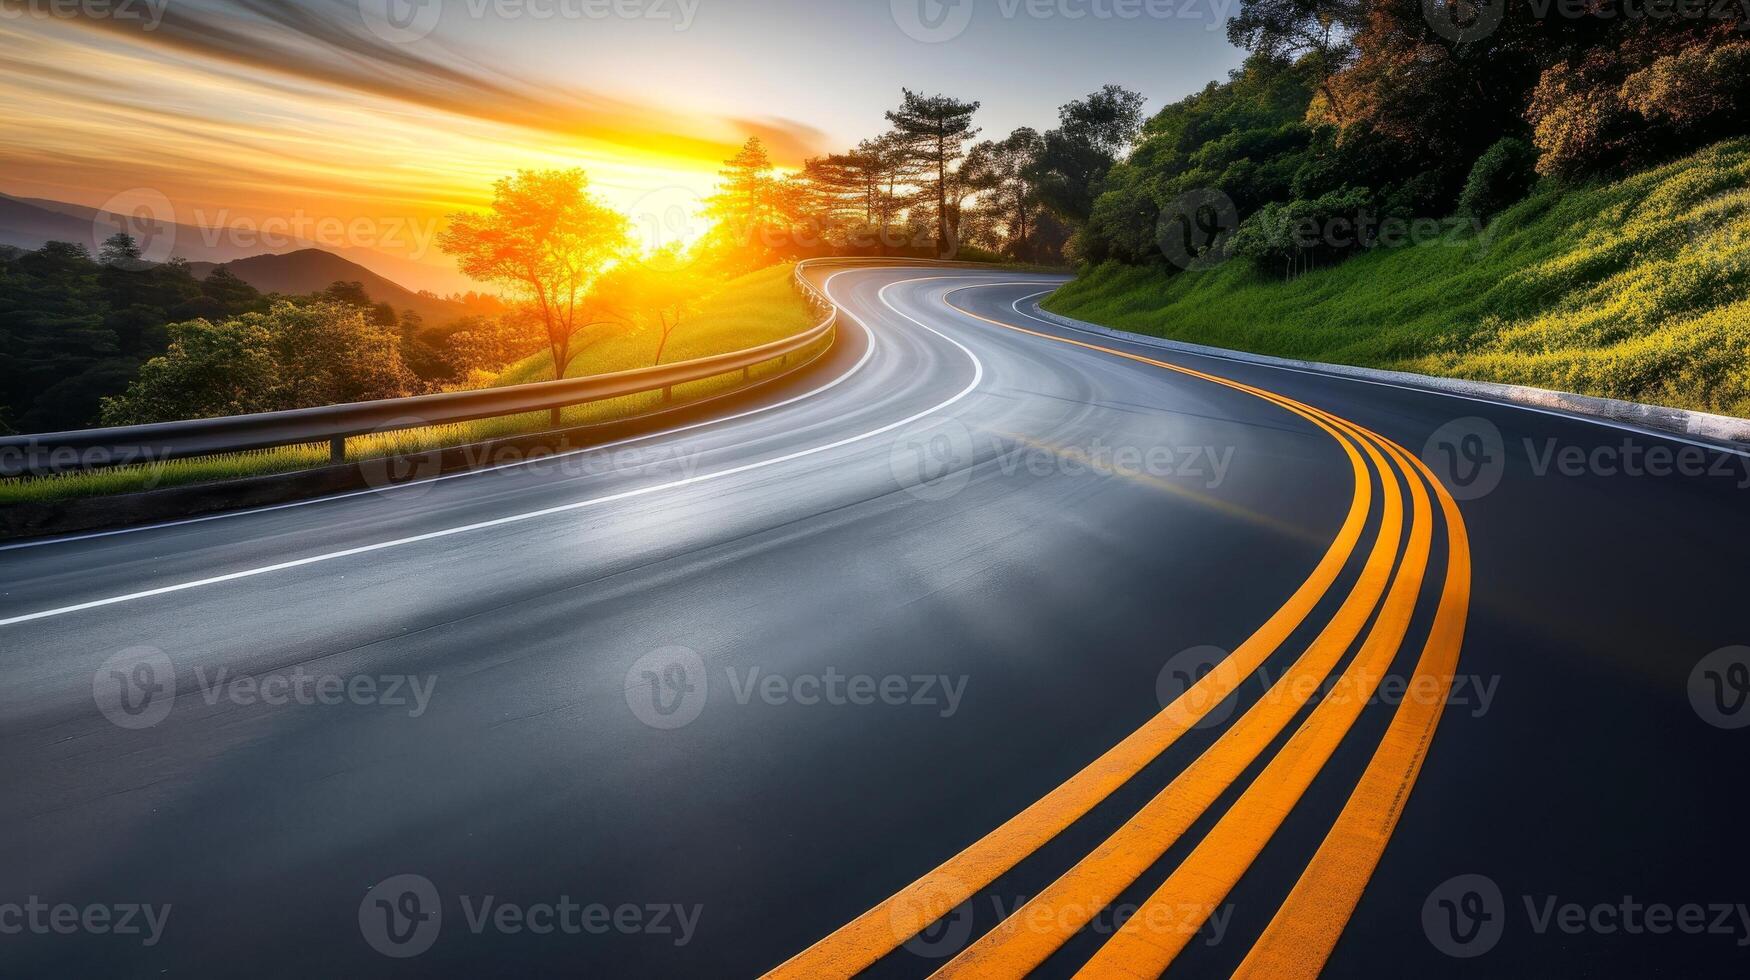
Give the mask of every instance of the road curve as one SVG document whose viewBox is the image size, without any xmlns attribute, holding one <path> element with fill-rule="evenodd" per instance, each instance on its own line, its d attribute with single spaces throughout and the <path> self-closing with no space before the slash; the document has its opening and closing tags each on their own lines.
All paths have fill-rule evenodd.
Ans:
<svg viewBox="0 0 1750 980">
<path fill-rule="evenodd" d="M 724 418 L 556 459 L 216 519 L 0 549 L 0 975 L 567 975 L 711 976 L 1298 975 L 1700 975 L 1742 964 L 1750 939 L 1750 865 L 1736 831 L 1747 795 L 1735 767 L 1750 739 L 1750 628 L 1735 542 L 1750 540 L 1750 460 L 1731 451 L 1490 403 L 1161 350 L 1049 324 L 1026 312 L 1053 277 L 949 267 L 821 267 L 812 273 L 849 315 L 829 369 Z M 1645 907 L 1691 905 L 1719 929 L 1646 928 Z"/>
</svg>

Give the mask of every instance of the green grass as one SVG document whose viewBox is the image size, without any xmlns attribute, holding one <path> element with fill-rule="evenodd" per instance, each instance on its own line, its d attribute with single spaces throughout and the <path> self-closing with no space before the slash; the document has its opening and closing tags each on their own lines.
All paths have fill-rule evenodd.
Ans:
<svg viewBox="0 0 1750 980">
<path fill-rule="evenodd" d="M 663 361 L 672 363 L 750 347 L 792 336 L 819 321 L 793 288 L 791 265 L 763 269 L 720 285 L 701 299 L 698 310 L 671 337 Z M 49 501 L 260 476 L 328 465 L 330 447 L 322 443 L 45 477 L 0 480 L 0 503 Z M 347 441 L 348 460 L 409 453 L 541 431 L 549 426 L 548 412 L 355 437 Z M 628 370 L 653 365 L 657 338 L 647 333 L 619 332 L 594 343 L 572 362 L 568 377 Z M 617 420 L 653 411 L 661 406 L 661 393 L 651 392 L 568 407 L 561 414 L 565 427 Z M 552 358 L 542 353 L 507 367 L 493 383 L 503 386 L 552 379 Z M 725 393 L 745 384 L 739 372 L 675 387 L 676 403 Z M 751 378 L 756 381 L 784 369 L 775 361 L 753 367 Z"/>
<path fill-rule="evenodd" d="M 1090 268 L 1044 302 L 1053 312 L 1140 333 L 1279 356 L 1541 387 L 1735 415 L 1750 415 L 1750 140 L 1733 140 L 1679 161 L 1610 183 L 1542 189 L 1497 218 L 1484 233 L 1371 252 L 1287 282 L 1237 260 L 1207 271 L 1175 275 L 1113 264 Z"/>
</svg>

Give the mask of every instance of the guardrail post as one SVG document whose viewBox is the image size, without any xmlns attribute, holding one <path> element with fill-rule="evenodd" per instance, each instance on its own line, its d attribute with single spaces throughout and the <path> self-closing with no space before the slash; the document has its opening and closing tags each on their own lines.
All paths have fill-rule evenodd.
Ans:
<svg viewBox="0 0 1750 980">
<path fill-rule="evenodd" d="M 561 409 L 557 407 L 550 408 L 550 428 L 558 428 L 561 424 Z"/>
<path fill-rule="evenodd" d="M 345 461 L 346 455 L 346 437 L 343 435 L 332 436 L 330 442 L 330 457 L 332 462 L 337 463 L 341 463 Z"/>
<path fill-rule="evenodd" d="M 672 396 L 673 386 L 665 386 L 662 390 L 662 402 L 666 404 L 672 402 Z"/>
</svg>

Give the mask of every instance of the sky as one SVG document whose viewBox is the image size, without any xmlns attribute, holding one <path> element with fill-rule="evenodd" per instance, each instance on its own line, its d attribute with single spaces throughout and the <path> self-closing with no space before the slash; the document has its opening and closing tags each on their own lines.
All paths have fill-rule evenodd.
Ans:
<svg viewBox="0 0 1750 980">
<path fill-rule="evenodd" d="M 337 248 L 372 250 L 440 269 L 446 264 L 431 243 L 446 213 L 487 204 L 493 181 L 522 168 L 584 167 L 597 194 L 627 213 L 650 246 L 696 233 L 698 200 L 709 193 L 721 162 L 748 136 L 761 136 L 781 166 L 847 147 L 884 129 L 883 111 L 898 103 L 902 86 L 982 102 L 976 121 L 993 139 L 1020 125 L 1049 128 L 1060 105 L 1111 81 L 1144 93 L 1151 111 L 1225 76 L 1242 58 L 1222 31 L 1238 0 L 255 0 L 0 0 L 0 192 L 161 216 L 269 249 L 294 238 Z M 461 286 L 454 273 L 433 273 L 414 287 Z"/>
</svg>

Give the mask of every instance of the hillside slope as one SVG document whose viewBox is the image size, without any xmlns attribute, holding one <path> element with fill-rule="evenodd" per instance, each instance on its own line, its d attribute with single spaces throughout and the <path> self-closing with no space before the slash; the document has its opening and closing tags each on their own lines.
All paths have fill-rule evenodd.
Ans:
<svg viewBox="0 0 1750 980">
<path fill-rule="evenodd" d="M 1265 354 L 1533 386 L 1738 415 L 1750 415 L 1750 140 L 1735 140 L 1615 182 L 1540 190 L 1496 219 L 1482 235 L 1373 252 L 1286 283 L 1236 259 L 1209 271 L 1168 276 L 1159 270 L 1111 264 L 1088 269 L 1043 304 L 1052 311 L 1126 330 Z"/>
<path fill-rule="evenodd" d="M 321 291 L 336 281 L 360 282 L 373 301 L 388 303 L 398 311 L 413 309 L 431 326 L 441 326 L 468 314 L 468 309 L 459 304 L 416 293 L 358 264 L 324 250 L 311 248 L 282 254 L 264 254 L 224 263 L 230 272 L 261 291 L 300 295 Z M 192 270 L 203 279 L 212 267 L 197 263 Z"/>
<path fill-rule="evenodd" d="M 726 281 L 701 298 L 697 310 L 673 333 L 663 357 L 664 363 L 674 363 L 751 347 L 793 335 L 815 324 L 810 310 L 798 296 L 792 284 L 793 265 L 784 264 L 760 270 Z M 658 337 L 652 332 L 615 330 L 585 349 L 571 364 L 567 376 L 575 377 L 652 366 Z M 496 387 L 552 379 L 552 357 L 544 351 L 506 368 L 495 382 Z"/>
</svg>

